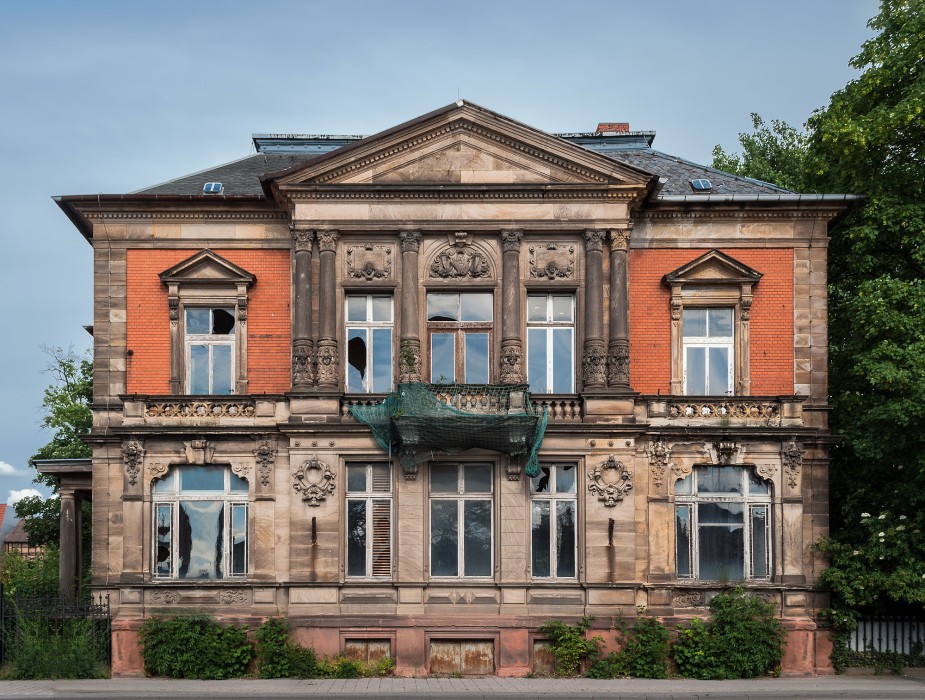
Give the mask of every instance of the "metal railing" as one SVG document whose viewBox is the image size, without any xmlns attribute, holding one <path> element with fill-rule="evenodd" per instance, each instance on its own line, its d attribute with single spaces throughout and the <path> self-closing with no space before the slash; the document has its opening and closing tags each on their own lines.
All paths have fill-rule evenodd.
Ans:
<svg viewBox="0 0 925 700">
<path fill-rule="evenodd" d="M 903 616 L 861 617 L 856 628 L 848 637 L 848 649 L 857 652 L 884 652 L 925 656 L 925 620 Z"/>
</svg>

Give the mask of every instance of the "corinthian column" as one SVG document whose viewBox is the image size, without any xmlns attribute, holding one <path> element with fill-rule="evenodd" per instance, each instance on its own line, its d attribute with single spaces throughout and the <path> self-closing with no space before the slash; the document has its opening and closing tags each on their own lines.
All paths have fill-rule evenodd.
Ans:
<svg viewBox="0 0 925 700">
<path fill-rule="evenodd" d="M 609 316 L 610 330 L 607 364 L 608 383 L 610 387 L 626 391 L 630 391 L 628 312 L 628 266 L 627 257 L 631 228 L 612 230 L 610 234 L 611 249 L 610 254 L 610 312 Z"/>
<path fill-rule="evenodd" d="M 292 344 L 292 390 L 302 390 L 312 387 L 314 380 L 314 345 L 311 336 L 311 259 L 314 234 L 312 230 L 292 228 L 291 233 L 294 251 L 293 279 L 294 297 Z"/>
<path fill-rule="evenodd" d="M 320 312 L 319 327 L 319 339 L 317 351 L 317 378 L 319 387 L 333 388 L 338 386 L 339 374 L 339 358 L 336 322 L 336 252 L 339 233 L 335 230 L 317 230 L 317 235 L 320 254 L 319 308 Z"/>
<path fill-rule="evenodd" d="M 402 287 L 401 291 L 399 381 L 403 383 L 421 381 L 421 346 L 418 321 L 419 317 L 418 300 L 419 293 L 418 274 L 418 257 L 422 235 L 419 230 L 400 231 L 399 235 L 402 258 Z"/>
<path fill-rule="evenodd" d="M 585 334 L 583 358 L 583 388 L 605 387 L 606 383 L 605 369 L 606 361 L 605 343 L 603 333 L 603 281 L 602 250 L 606 230 L 587 229 L 584 234 L 586 257 L 585 272 Z"/>
<path fill-rule="evenodd" d="M 501 230 L 501 237 L 503 256 L 502 283 L 502 325 L 501 348 L 501 375 L 500 379 L 502 384 L 518 384 L 524 382 L 523 363 L 523 343 L 521 335 L 520 249 L 523 232 L 519 230 Z"/>
</svg>

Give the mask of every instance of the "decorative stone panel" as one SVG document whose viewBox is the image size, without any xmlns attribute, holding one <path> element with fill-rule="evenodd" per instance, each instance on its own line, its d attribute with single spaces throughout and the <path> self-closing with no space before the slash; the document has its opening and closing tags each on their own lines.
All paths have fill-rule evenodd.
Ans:
<svg viewBox="0 0 925 700">
<path fill-rule="evenodd" d="M 575 276 L 575 245 L 549 242 L 530 245 L 528 249 L 529 256 L 528 261 L 530 277 L 534 279 L 543 279 L 551 281 L 562 279 L 569 279 Z"/>
<path fill-rule="evenodd" d="M 347 278 L 357 280 L 373 281 L 392 278 L 392 259 L 393 247 L 389 245 L 367 243 L 358 245 L 347 246 L 345 258 Z"/>
<path fill-rule="evenodd" d="M 327 464 L 319 460 L 316 456 L 312 457 L 304 462 L 292 472 L 294 480 L 293 487 L 296 492 L 301 494 L 303 500 L 310 506 L 320 506 L 327 496 L 334 493 L 335 487 L 335 473 Z"/>
<path fill-rule="evenodd" d="M 633 488 L 632 473 L 622 462 L 617 461 L 614 456 L 610 456 L 604 462 L 589 473 L 589 482 L 588 490 L 608 507 L 613 507 L 627 495 Z"/>
</svg>

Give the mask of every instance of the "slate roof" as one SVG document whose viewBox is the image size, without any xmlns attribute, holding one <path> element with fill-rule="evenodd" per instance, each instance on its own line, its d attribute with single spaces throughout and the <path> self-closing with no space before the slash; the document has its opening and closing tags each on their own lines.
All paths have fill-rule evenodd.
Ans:
<svg viewBox="0 0 925 700">
<path fill-rule="evenodd" d="M 790 191 L 770 184 L 730 174 L 646 147 L 605 153 L 607 157 L 648 172 L 667 180 L 658 194 L 667 195 L 695 195 L 689 180 L 700 178 L 709 179 L 713 186 L 712 191 L 701 193 L 714 195 L 735 194 L 752 195 L 789 193 Z M 188 175 L 137 191 L 132 194 L 159 195 L 202 195 L 204 182 L 221 182 L 225 196 L 265 196 L 260 180 L 262 175 L 304 165 L 317 156 L 313 154 L 283 153 L 265 153 L 261 152 L 229 163 Z"/>
</svg>

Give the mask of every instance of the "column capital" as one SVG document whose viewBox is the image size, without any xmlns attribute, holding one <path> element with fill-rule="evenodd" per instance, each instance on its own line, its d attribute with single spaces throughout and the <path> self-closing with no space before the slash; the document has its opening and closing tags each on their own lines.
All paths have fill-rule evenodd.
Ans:
<svg viewBox="0 0 925 700">
<path fill-rule="evenodd" d="M 316 231 L 320 251 L 325 252 L 336 252 L 336 245 L 340 235 L 338 230 L 334 229 L 320 229 Z"/>
<path fill-rule="evenodd" d="M 615 228 L 610 230 L 611 251 L 626 251 L 628 248 L 633 227 L 629 226 L 624 228 Z"/>
<path fill-rule="evenodd" d="M 420 244 L 423 236 L 420 230 L 403 230 L 399 232 L 401 252 L 419 252 Z"/>
<path fill-rule="evenodd" d="M 304 229 L 291 226 L 290 229 L 293 246 L 296 251 L 311 251 L 312 245 L 314 238 L 314 230 L 310 229 Z"/>
<path fill-rule="evenodd" d="M 515 229 L 504 229 L 500 231 L 500 235 L 502 243 L 502 252 L 515 251 L 519 251 L 524 231 Z"/>
<path fill-rule="evenodd" d="M 603 242 L 606 236 L 606 230 L 602 229 L 586 229 L 583 235 L 585 242 L 586 251 L 590 252 L 592 251 L 601 252 L 603 248 Z"/>
</svg>

